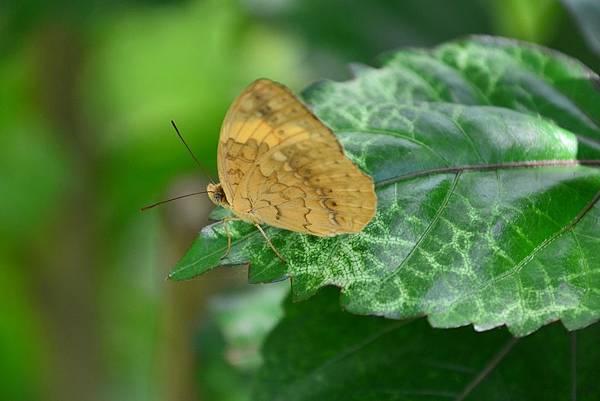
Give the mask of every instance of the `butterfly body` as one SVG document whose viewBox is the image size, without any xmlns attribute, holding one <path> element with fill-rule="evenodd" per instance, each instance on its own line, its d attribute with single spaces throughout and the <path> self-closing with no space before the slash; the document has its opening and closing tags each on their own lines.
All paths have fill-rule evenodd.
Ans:
<svg viewBox="0 0 600 401">
<path fill-rule="evenodd" d="M 250 202 L 249 206 L 241 207 L 238 202 L 235 208 L 228 200 L 221 184 L 211 184 L 213 183 L 207 185 L 207 192 L 211 201 L 217 205 L 232 211 L 238 219 L 254 224 L 263 224 L 264 222 L 257 215 L 253 213 L 253 208 Z"/>
<path fill-rule="evenodd" d="M 220 184 L 208 184 L 209 197 L 215 204 L 228 208 L 240 219 L 259 225 L 265 223 L 279 228 L 321 236 L 330 236 L 361 231 L 372 218 L 376 209 L 376 197 L 372 180 L 369 176 L 363 173 L 345 156 L 341 145 L 333 133 L 299 100 L 283 85 L 264 79 L 260 79 L 251 84 L 238 98 L 229 109 L 221 129 L 218 153 L 218 168 Z"/>
</svg>

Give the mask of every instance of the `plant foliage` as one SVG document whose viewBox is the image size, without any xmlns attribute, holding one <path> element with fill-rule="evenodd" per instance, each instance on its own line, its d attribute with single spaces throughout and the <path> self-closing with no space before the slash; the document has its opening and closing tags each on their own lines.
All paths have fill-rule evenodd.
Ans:
<svg viewBox="0 0 600 401">
<path fill-rule="evenodd" d="M 273 401 L 346 400 L 366 401 L 373 400 L 457 400 L 514 400 L 600 400 L 596 378 L 598 354 L 597 340 L 600 333 L 600 326 L 596 325 L 576 333 L 568 333 L 559 324 L 553 324 L 524 339 L 513 338 L 504 328 L 477 334 L 469 327 L 449 330 L 432 329 L 423 319 L 412 321 L 394 321 L 373 317 L 362 317 L 341 312 L 335 301 L 338 295 L 335 289 L 325 289 L 310 300 L 297 304 L 287 303 L 285 317 L 268 337 L 264 349 L 264 366 L 259 370 L 256 391 L 252 399 Z"/>
<path fill-rule="evenodd" d="M 270 228 L 267 232 L 287 262 L 283 264 L 249 223 L 229 223 L 234 242 L 232 251 L 223 259 L 228 244 L 222 222 L 207 227 L 169 276 L 174 279 L 187 279 L 221 264 L 250 263 L 250 282 L 266 282 L 291 276 L 294 299 L 306 299 L 328 284 L 341 287 L 341 305 L 351 312 L 399 319 L 427 315 L 433 327 L 455 327 L 471 324 L 481 331 L 505 324 L 514 335 L 525 335 L 558 318 L 570 329 L 582 328 L 600 317 L 600 95 L 597 76 L 575 60 L 543 48 L 504 39 L 477 37 L 441 45 L 431 50 L 411 49 L 392 54 L 381 68 L 354 66 L 355 78 L 346 82 L 321 81 L 304 91 L 303 98 L 341 140 L 349 156 L 377 182 L 378 213 L 361 234 L 322 238 Z"/>
</svg>

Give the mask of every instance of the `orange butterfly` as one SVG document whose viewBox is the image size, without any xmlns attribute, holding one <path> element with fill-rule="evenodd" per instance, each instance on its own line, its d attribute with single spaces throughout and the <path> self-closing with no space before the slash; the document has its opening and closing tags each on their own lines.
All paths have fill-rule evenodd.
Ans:
<svg viewBox="0 0 600 401">
<path fill-rule="evenodd" d="M 254 224 L 279 258 L 283 259 L 260 225 L 264 223 L 279 228 L 323 237 L 359 232 L 368 224 L 375 214 L 377 200 L 372 179 L 357 168 L 344 154 L 343 148 L 331 130 L 321 121 L 285 86 L 267 79 L 259 79 L 248 86 L 229 108 L 221 129 L 217 159 L 220 184 L 208 184 L 206 193 L 215 204 L 231 210 L 236 217 L 227 217 L 222 221 L 241 220 Z M 197 192 L 158 202 L 141 209 L 145 210 L 170 201 L 206 192 Z M 197 163 L 202 167 L 173 122 L 172 123 L 179 137 Z M 225 224 L 228 240 L 227 254 L 231 247 L 231 237 Z"/>
<path fill-rule="evenodd" d="M 345 156 L 341 145 L 331 130 L 322 122 L 284 85 L 265 79 L 259 79 L 247 87 L 228 110 L 221 129 L 218 150 L 218 173 L 221 183 L 208 185 L 207 191 L 211 200 L 216 204 L 232 211 L 238 219 L 254 224 L 265 237 L 273 250 L 281 257 L 264 232 L 260 225 L 264 223 L 283 229 L 320 236 L 334 236 L 340 234 L 360 232 L 375 215 L 377 200 L 372 179 L 361 171 Z"/>
</svg>

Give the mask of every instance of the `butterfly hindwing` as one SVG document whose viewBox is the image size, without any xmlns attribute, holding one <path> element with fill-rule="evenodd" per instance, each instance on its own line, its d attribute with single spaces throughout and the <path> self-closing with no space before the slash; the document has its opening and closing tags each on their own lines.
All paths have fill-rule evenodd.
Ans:
<svg viewBox="0 0 600 401">
<path fill-rule="evenodd" d="M 360 231 L 375 214 L 376 198 L 371 178 L 360 171 L 343 153 L 343 149 L 330 129 L 321 122 L 284 86 L 268 80 L 258 80 L 248 87 L 230 108 L 223 125 L 219 146 L 219 177 L 233 210 L 242 218 L 250 212 L 255 219 L 270 225 L 290 230 L 323 236 L 327 236 Z"/>
</svg>

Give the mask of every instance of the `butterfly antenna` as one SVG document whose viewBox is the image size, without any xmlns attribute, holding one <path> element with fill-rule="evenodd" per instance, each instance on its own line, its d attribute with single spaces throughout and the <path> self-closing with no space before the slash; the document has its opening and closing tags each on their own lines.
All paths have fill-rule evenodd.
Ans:
<svg viewBox="0 0 600 401">
<path fill-rule="evenodd" d="M 150 205 L 145 206 L 140 209 L 140 211 L 145 211 L 160 205 L 166 203 L 176 200 L 201 194 L 205 194 L 210 191 L 200 191 L 198 192 L 192 193 L 175 197 L 157 202 Z"/>
<path fill-rule="evenodd" d="M 211 183 L 215 183 L 211 176 L 207 169 L 202 164 L 195 155 L 184 139 L 174 121 L 172 120 L 171 119 L 171 123 L 177 134 L 179 138 L 188 151 L 191 156 L 203 172 L 209 179 Z"/>
</svg>

